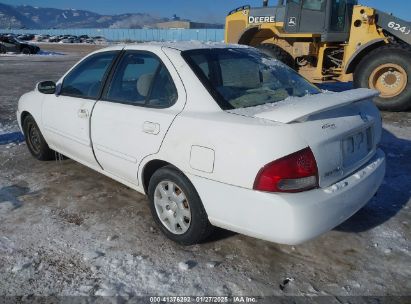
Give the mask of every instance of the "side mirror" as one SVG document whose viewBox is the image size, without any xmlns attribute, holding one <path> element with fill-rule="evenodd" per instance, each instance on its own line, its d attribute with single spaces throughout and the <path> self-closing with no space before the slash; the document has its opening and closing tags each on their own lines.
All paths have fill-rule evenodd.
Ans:
<svg viewBox="0 0 411 304">
<path fill-rule="evenodd" d="M 40 93 L 47 94 L 54 94 L 56 91 L 56 84 L 52 81 L 44 81 L 39 83 L 38 82 L 37 88 Z"/>
</svg>

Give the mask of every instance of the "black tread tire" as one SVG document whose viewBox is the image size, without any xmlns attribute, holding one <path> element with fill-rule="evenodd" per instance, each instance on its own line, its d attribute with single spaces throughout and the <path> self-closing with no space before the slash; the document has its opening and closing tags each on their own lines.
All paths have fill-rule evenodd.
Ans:
<svg viewBox="0 0 411 304">
<path fill-rule="evenodd" d="M 156 171 L 152 176 L 149 183 L 148 191 L 148 195 L 150 203 L 150 207 L 153 218 L 164 234 L 170 239 L 182 245 L 192 245 L 200 243 L 208 237 L 213 232 L 214 228 L 208 220 L 208 217 L 200 198 L 196 190 L 188 178 L 172 166 L 165 166 Z M 163 225 L 158 217 L 154 204 L 154 194 L 156 186 L 162 181 L 165 180 L 172 181 L 182 189 L 189 201 L 191 213 L 191 223 L 187 232 L 181 235 L 177 235 L 172 233 Z"/>
<path fill-rule="evenodd" d="M 256 47 L 261 51 L 261 52 L 282 62 L 288 66 L 295 70 L 296 68 L 295 60 L 294 59 L 290 54 L 280 47 L 276 45 L 272 44 L 261 44 Z"/>
<path fill-rule="evenodd" d="M 26 47 L 25 47 L 23 48 L 22 48 L 21 52 L 26 55 L 30 55 L 31 53 L 31 52 L 30 48 Z"/>
<path fill-rule="evenodd" d="M 0 54 L 5 54 L 7 51 L 6 47 L 4 45 L 0 45 Z"/>
<path fill-rule="evenodd" d="M 395 112 L 404 111 L 411 109 L 411 50 L 408 46 L 401 44 L 390 44 L 378 48 L 366 55 L 359 63 L 354 72 L 354 87 L 359 88 L 369 88 L 369 78 L 374 70 L 379 66 L 388 63 L 394 63 L 399 65 L 404 68 L 408 75 L 408 84 L 404 91 L 399 95 L 390 99 L 377 97 L 373 100 L 380 110 Z"/>
<path fill-rule="evenodd" d="M 55 158 L 55 153 L 54 151 L 50 149 L 33 117 L 29 115 L 24 118 L 22 125 L 23 125 L 23 131 L 25 136 L 25 140 L 28 148 L 31 154 L 38 160 L 43 161 L 47 161 L 54 160 Z M 37 152 L 33 149 L 32 145 L 31 140 L 29 137 L 30 132 L 30 128 L 37 128 L 38 132 L 40 136 L 40 147 L 39 152 Z"/>
</svg>

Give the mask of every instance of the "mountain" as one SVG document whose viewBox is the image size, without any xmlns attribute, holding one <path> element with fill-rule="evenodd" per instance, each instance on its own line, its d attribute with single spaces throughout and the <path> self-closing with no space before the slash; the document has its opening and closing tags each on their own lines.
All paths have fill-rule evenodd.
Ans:
<svg viewBox="0 0 411 304">
<path fill-rule="evenodd" d="M 166 18 L 157 18 L 145 13 L 139 13 L 115 15 L 102 15 L 92 12 L 83 10 L 46 8 L 35 7 L 27 5 L 17 6 L 6 5 L 0 3 L 0 28 L 22 28 L 45 29 L 56 28 L 60 29 L 69 28 L 134 28 L 153 27 L 156 23 L 170 20 Z"/>
<path fill-rule="evenodd" d="M 0 3 L 0 28 L 12 28 L 33 27 L 37 25 L 34 22 L 23 15 L 19 13 L 19 12 L 15 7 L 3 4 Z"/>
</svg>

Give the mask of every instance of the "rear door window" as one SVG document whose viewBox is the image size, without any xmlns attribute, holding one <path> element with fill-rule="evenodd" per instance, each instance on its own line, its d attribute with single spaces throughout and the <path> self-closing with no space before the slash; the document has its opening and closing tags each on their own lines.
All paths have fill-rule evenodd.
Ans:
<svg viewBox="0 0 411 304">
<path fill-rule="evenodd" d="M 143 106 L 158 107 L 166 107 L 171 105 L 177 100 L 177 92 L 171 77 L 169 73 L 158 57 L 153 54 L 145 52 L 128 51 L 120 61 L 112 78 L 106 94 L 105 99 L 111 101 Z"/>
</svg>

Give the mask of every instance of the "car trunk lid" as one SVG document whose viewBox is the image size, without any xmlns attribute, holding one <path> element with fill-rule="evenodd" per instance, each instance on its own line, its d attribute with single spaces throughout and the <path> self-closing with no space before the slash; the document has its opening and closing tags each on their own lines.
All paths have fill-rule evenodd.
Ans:
<svg viewBox="0 0 411 304">
<path fill-rule="evenodd" d="M 375 91 L 364 89 L 358 89 L 340 93 L 326 93 L 298 98 L 292 98 L 280 103 L 228 111 L 236 114 L 288 124 L 307 144 L 311 149 L 316 159 L 319 173 L 319 187 L 327 187 L 341 180 L 362 166 L 374 155 L 381 136 L 381 120 L 379 112 L 372 102 L 372 98 L 379 94 Z"/>
</svg>

